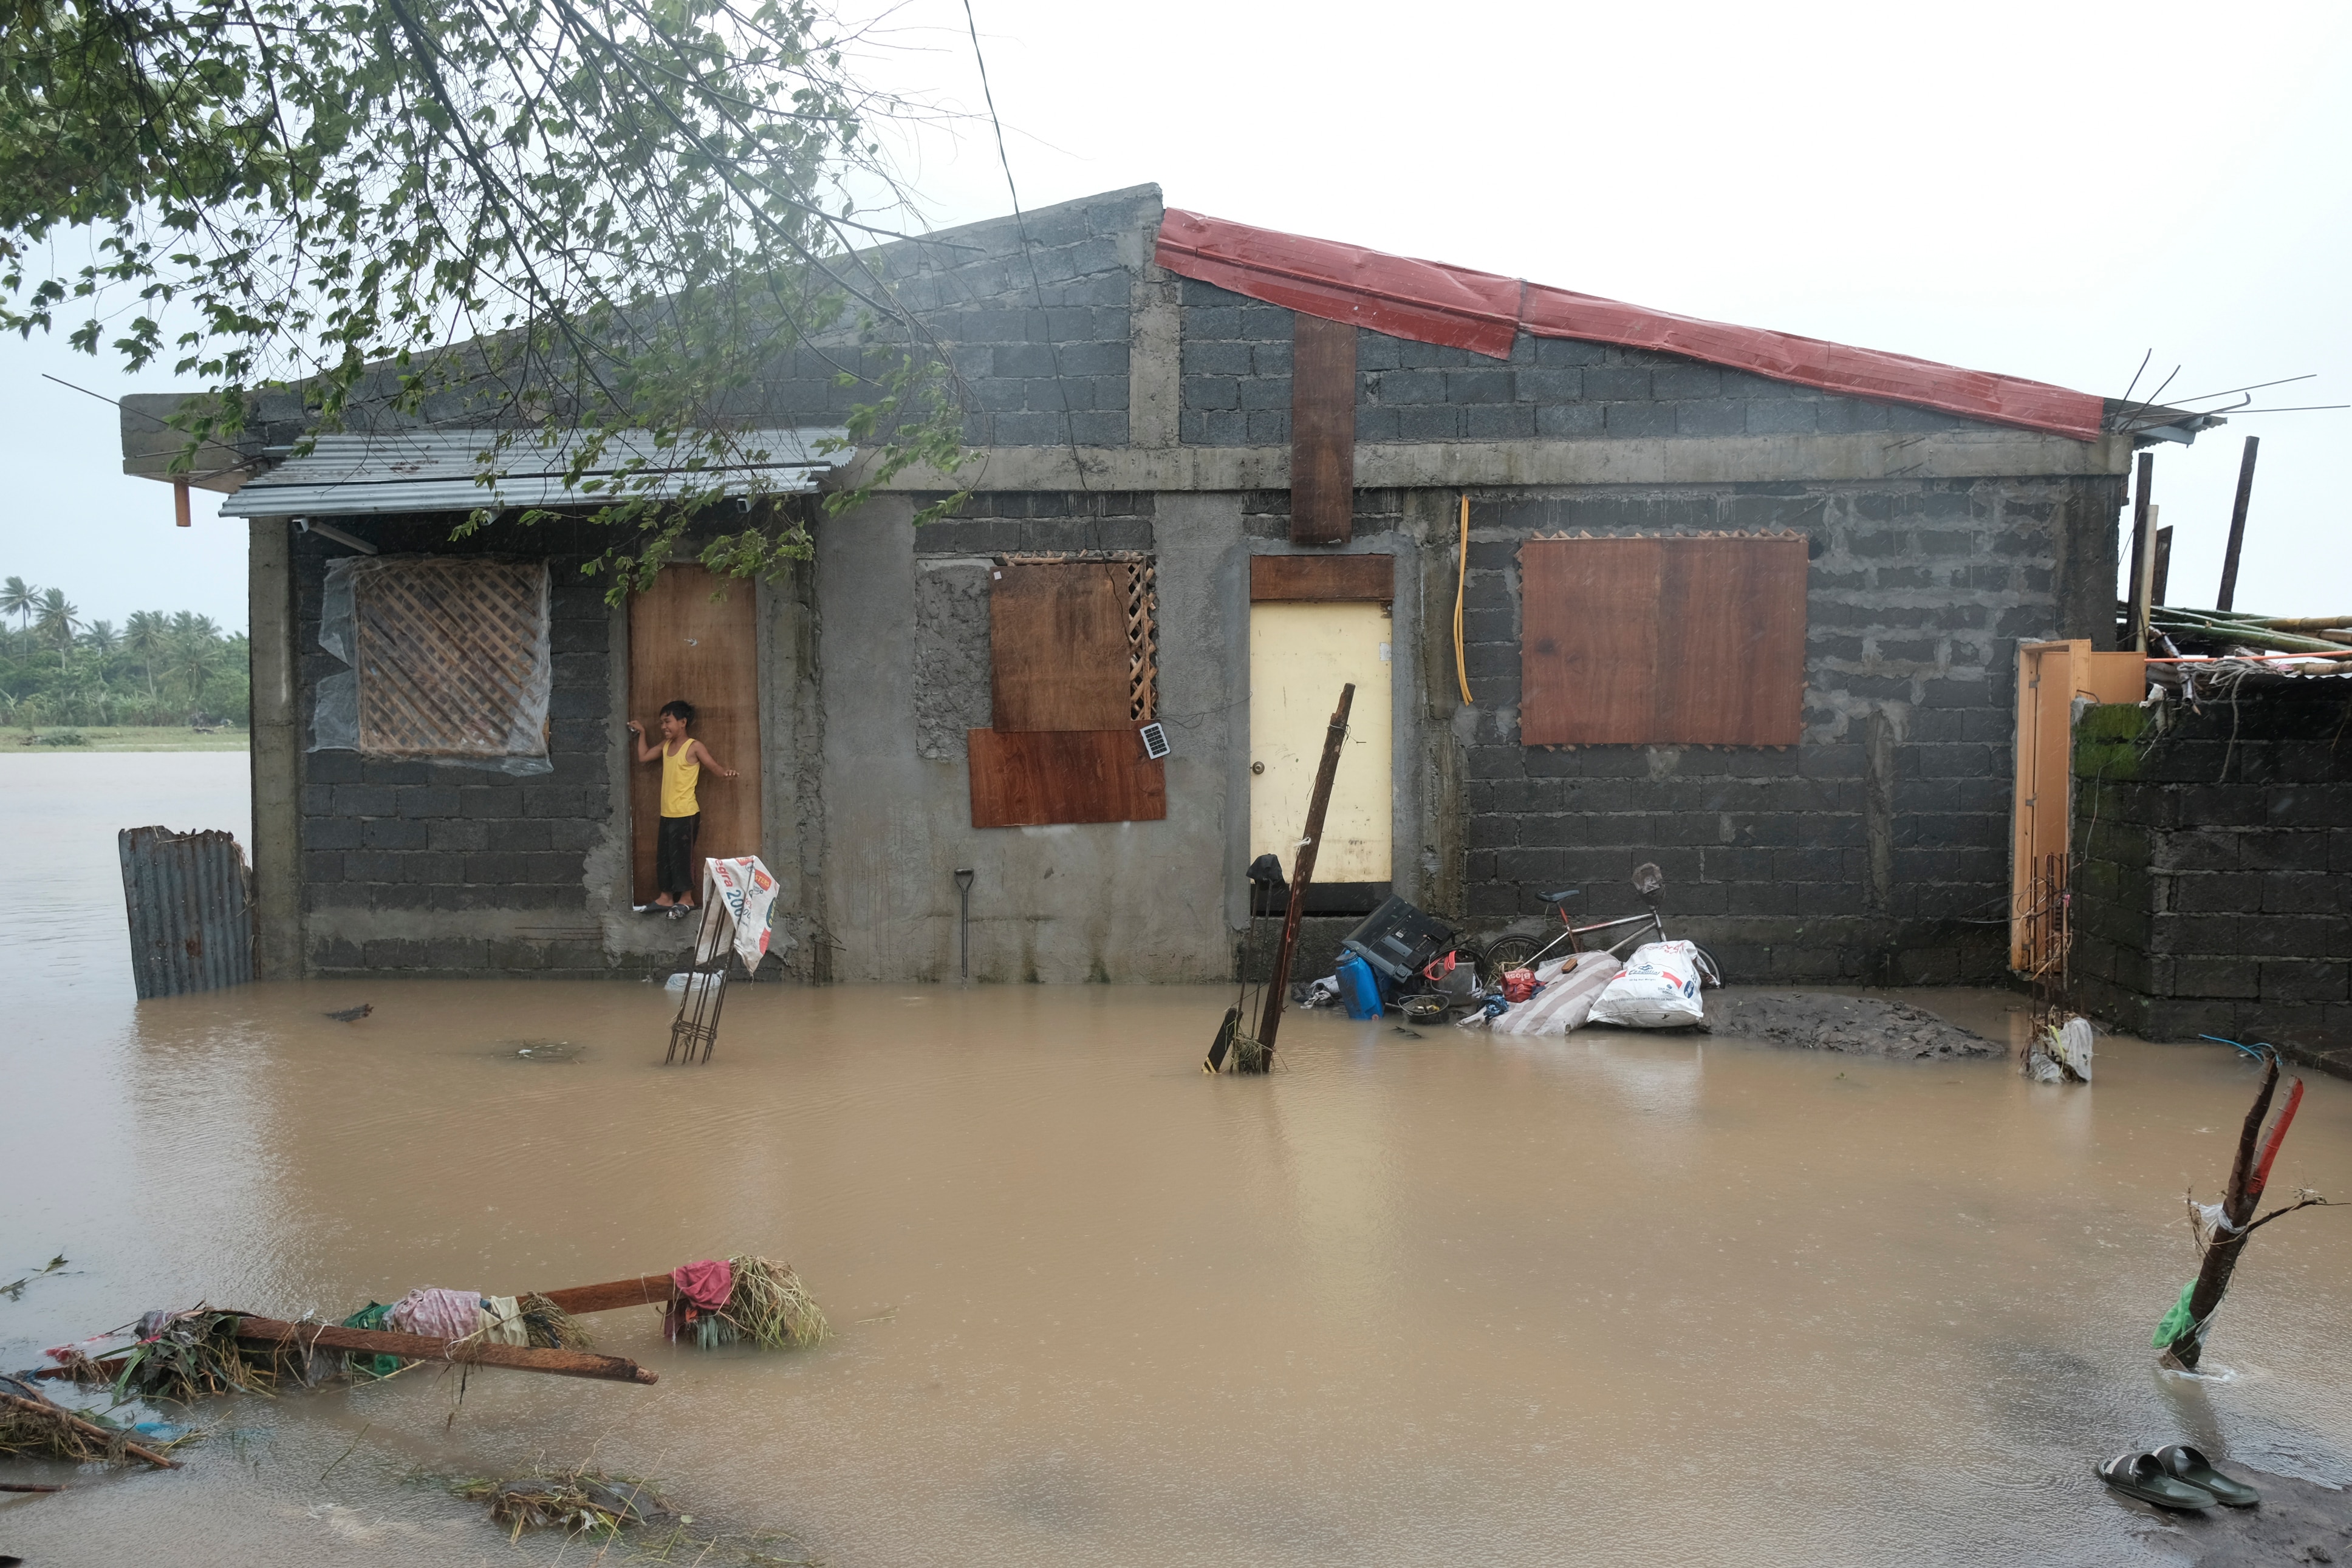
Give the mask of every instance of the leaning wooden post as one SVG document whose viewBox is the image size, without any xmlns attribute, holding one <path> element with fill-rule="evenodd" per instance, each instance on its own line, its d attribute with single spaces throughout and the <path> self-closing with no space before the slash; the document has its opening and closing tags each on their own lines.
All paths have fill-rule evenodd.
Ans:
<svg viewBox="0 0 2352 1568">
<path fill-rule="evenodd" d="M 1347 683 L 1329 723 L 1325 747 L 1314 785 L 1304 834 L 1295 854 L 1285 924 L 1264 998 L 1255 1038 L 1263 1051 L 1259 1071 L 1269 1071 L 1287 986 L 1296 942 L 1302 917 L 1305 893 L 1310 883 L 1351 706 L 1354 685 Z"/>
<path fill-rule="evenodd" d="M 2152 489 L 2153 454 L 2142 453 L 2138 456 L 2134 491 L 2134 517 L 2126 621 L 2119 641 L 2122 651 L 2145 653 L 2147 613 L 2146 581 L 2152 560 L 2153 540 L 2150 537 L 2150 493 Z"/>
<path fill-rule="evenodd" d="M 2240 474 L 2235 496 L 2216 609 L 2226 612 L 2232 608 L 2258 451 L 2259 437 L 2248 436 L 2244 444 Z"/>
</svg>

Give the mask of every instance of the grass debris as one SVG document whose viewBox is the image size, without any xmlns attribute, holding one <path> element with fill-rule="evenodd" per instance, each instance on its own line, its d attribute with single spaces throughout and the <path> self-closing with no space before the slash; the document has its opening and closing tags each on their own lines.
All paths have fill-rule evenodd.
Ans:
<svg viewBox="0 0 2352 1568">
<path fill-rule="evenodd" d="M 583 1351 L 593 1348 L 593 1336 L 579 1320 L 541 1294 L 534 1293 L 522 1297 L 519 1303 L 530 1345 L 536 1348 Z"/>
<path fill-rule="evenodd" d="M 611 1475 L 583 1468 L 565 1474 L 531 1476 L 505 1480 L 473 1479 L 456 1482 L 451 1490 L 461 1499 L 488 1502 L 492 1521 L 509 1527 L 510 1542 L 519 1538 L 524 1530 L 558 1529 L 572 1534 L 615 1536 L 625 1526 L 669 1521 L 679 1517 L 649 1481 Z"/>
<path fill-rule="evenodd" d="M 791 1266 L 750 1254 L 728 1259 L 733 1272 L 732 1289 L 726 1308 L 697 1323 L 698 1339 L 707 1348 L 738 1339 L 748 1339 L 761 1349 L 775 1350 L 813 1347 L 829 1336 L 830 1328 L 824 1316 Z"/>
</svg>

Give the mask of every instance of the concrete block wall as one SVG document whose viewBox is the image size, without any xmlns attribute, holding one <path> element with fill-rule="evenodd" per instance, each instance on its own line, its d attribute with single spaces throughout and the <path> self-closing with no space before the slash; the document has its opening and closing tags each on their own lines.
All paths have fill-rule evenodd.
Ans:
<svg viewBox="0 0 2352 1568">
<path fill-rule="evenodd" d="M 1370 443 L 1837 434 L 1868 431 L 1942 432 L 1996 428 L 1939 411 L 1843 397 L 1663 353 L 1520 333 L 1507 360 L 1362 330 L 1358 335 L 1357 441 Z M 1183 444 L 1202 445 L 1284 444 L 1290 440 L 1292 312 L 1186 278 L 1181 287 L 1182 333 L 1180 434 Z"/>
<path fill-rule="evenodd" d="M 299 832 L 307 965 L 318 975 L 377 973 L 609 975 L 614 967 L 593 928 L 578 919 L 601 904 L 586 868 L 626 804 L 615 801 L 610 782 L 613 745 L 611 612 L 603 601 L 604 580 L 582 577 L 578 564 L 601 549 L 604 535 L 582 524 L 552 524 L 535 530 L 530 543 L 549 551 L 552 669 L 549 773 L 512 776 L 493 769 L 308 749 L 318 681 L 349 668 L 318 644 L 325 564 L 350 552 L 315 534 L 298 535 L 293 548 L 298 674 Z M 369 519 L 364 530 L 384 553 L 500 554 L 484 542 L 452 543 L 450 516 Z"/>
<path fill-rule="evenodd" d="M 2085 709 L 2076 729 L 2075 759 L 2073 986 L 2077 1005 L 2147 1039 L 2188 1040 L 2201 1034 L 2277 1044 L 2352 1073 L 2352 750 L 2342 743 L 2352 718 L 2352 679 L 2242 688 L 2235 704 L 2208 699 L 2202 715 L 2175 704 L 2159 712 L 2123 704 Z"/>
<path fill-rule="evenodd" d="M 1130 308 L 1135 280 L 1145 269 L 1162 210 L 1157 188 L 1146 185 L 955 230 L 932 241 L 896 243 L 864 255 L 860 271 L 843 273 L 851 286 L 870 292 L 874 277 L 885 278 L 944 350 L 966 402 L 965 441 L 975 446 L 1055 445 L 1117 446 L 1129 442 Z M 793 423 L 837 423 L 854 402 L 873 402 L 881 394 L 880 380 L 900 362 L 903 346 L 877 340 L 857 319 L 864 308 L 852 297 L 840 328 L 775 361 L 740 411 Z"/>
<path fill-rule="evenodd" d="M 1937 983 L 1996 978 L 2004 971 L 2015 643 L 2063 634 L 2053 523 L 2085 480 L 2011 480 L 1713 487 L 1475 498 L 1464 635 L 1474 706 L 1454 719 L 1465 751 L 1468 923 L 1488 932 L 1539 914 L 1541 893 L 1576 886 L 1586 915 L 1616 915 L 1640 908 L 1626 879 L 1635 864 L 1652 860 L 1666 873 L 1669 931 L 1705 942 L 1738 981 Z M 1517 733 L 1521 659 L 1518 549 L 1537 534 L 1665 535 L 1736 530 L 1799 530 L 1811 541 L 1803 741 L 1792 747 L 1524 747 Z"/>
</svg>

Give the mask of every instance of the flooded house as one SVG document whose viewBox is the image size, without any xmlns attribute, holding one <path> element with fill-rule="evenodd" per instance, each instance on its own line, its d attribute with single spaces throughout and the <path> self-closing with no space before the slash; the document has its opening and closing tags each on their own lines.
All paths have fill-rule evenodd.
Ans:
<svg viewBox="0 0 2352 1568">
<path fill-rule="evenodd" d="M 668 968 L 686 941 L 677 924 L 646 916 L 658 768 L 633 761 L 623 726 L 683 696 L 734 781 L 703 779 L 703 854 L 760 854 L 781 881 L 776 964 L 816 982 L 947 979 L 1004 981 L 1211 981 L 1234 975 L 1256 855 L 1291 862 L 1326 723 L 1344 682 L 1355 703 L 1309 912 L 1328 936 L 1393 893 L 1481 933 L 1541 913 L 1543 894 L 1574 887 L 1595 915 L 1623 912 L 1634 863 L 1664 868 L 1667 920 L 1743 981 L 1973 981 L 2006 969 L 2018 644 L 2114 637 L 2118 524 L 2134 447 L 2193 435 L 2198 421 L 2020 379 L 1716 322 L 1168 209 L 1149 185 L 884 247 L 869 257 L 954 358 L 976 458 L 954 477 L 909 469 L 858 510 L 816 522 L 814 559 L 756 585 L 680 565 L 622 607 L 580 569 L 609 542 L 552 458 L 509 453 L 499 499 L 581 516 L 450 537 L 480 498 L 467 427 L 365 419 L 296 457 L 272 434 L 215 480 L 250 530 L 257 956 L 263 976 L 647 973 Z M 821 493 L 859 458 L 824 451 L 852 399 L 824 341 L 779 361 L 748 413 L 785 490 Z M 165 395 L 125 402 L 126 469 L 166 478 Z M 946 520 L 913 527 L 919 508 L 967 484 L 971 498 Z"/>
</svg>

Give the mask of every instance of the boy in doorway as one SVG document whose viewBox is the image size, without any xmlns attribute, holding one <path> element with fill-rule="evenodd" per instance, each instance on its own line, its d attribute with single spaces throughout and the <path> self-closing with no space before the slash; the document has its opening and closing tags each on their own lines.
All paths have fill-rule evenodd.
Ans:
<svg viewBox="0 0 2352 1568">
<path fill-rule="evenodd" d="M 695 848 L 700 818 L 697 791 L 700 769 L 706 766 L 722 779 L 732 779 L 740 775 L 719 762 L 700 741 L 688 735 L 697 712 L 691 704 L 680 698 L 666 704 L 656 715 L 661 741 L 649 741 L 636 720 L 627 721 L 626 729 L 637 740 L 636 761 L 644 763 L 659 759 L 662 766 L 656 863 L 656 897 L 653 907 L 677 916 L 695 907 Z"/>
</svg>

